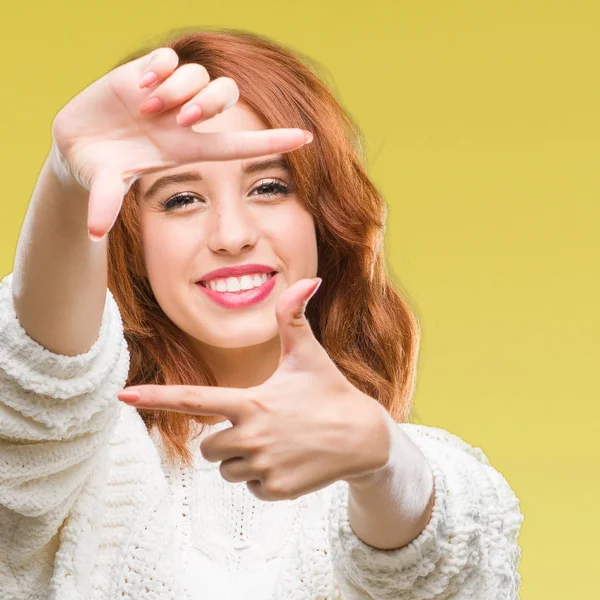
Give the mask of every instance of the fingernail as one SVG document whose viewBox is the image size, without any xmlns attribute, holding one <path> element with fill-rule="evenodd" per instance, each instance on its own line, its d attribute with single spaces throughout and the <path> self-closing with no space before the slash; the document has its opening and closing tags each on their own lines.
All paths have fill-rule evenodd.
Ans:
<svg viewBox="0 0 600 600">
<path fill-rule="evenodd" d="M 311 290 L 309 294 L 306 299 L 307 303 L 310 300 L 319 288 L 322 282 L 322 278 L 316 277 L 318 278 L 313 278 L 312 281 L 315 282 L 314 286 Z"/>
<path fill-rule="evenodd" d="M 92 234 L 88 229 L 88 236 L 90 240 L 94 242 L 99 242 L 102 238 L 103 240 L 104 235 L 102 236 L 97 236 L 94 234 Z"/>
<path fill-rule="evenodd" d="M 141 79 L 139 83 L 140 88 L 148 87 L 158 81 L 158 76 L 156 72 L 152 71 L 148 71 Z"/>
<path fill-rule="evenodd" d="M 160 98 L 156 97 L 153 97 L 148 99 L 140 105 L 140 114 L 149 114 L 157 112 L 163 108 L 164 104 Z"/>
<path fill-rule="evenodd" d="M 202 109 L 199 105 L 193 104 L 189 104 L 191 105 L 184 106 L 181 111 L 177 117 L 177 122 L 181 124 L 189 122 L 193 122 L 200 118 L 202 114 Z"/>
<path fill-rule="evenodd" d="M 313 139 L 313 135 L 310 131 L 304 130 L 303 129 L 305 138 L 305 144 L 308 144 L 312 142 L 314 138 Z"/>
<path fill-rule="evenodd" d="M 322 278 L 313 278 L 312 280 L 315 284 L 305 298 L 302 304 L 302 314 L 304 315 L 306 311 L 307 305 L 318 289 L 322 281 Z"/>
<path fill-rule="evenodd" d="M 223 107 L 223 111 L 227 110 L 232 107 L 237 103 L 239 99 L 239 95 L 237 94 L 232 97 L 229 98 L 229 99 Z"/>
<path fill-rule="evenodd" d="M 136 391 L 128 390 L 123 390 L 118 393 L 118 399 L 127 403 L 133 403 L 140 399 L 140 393 Z"/>
</svg>

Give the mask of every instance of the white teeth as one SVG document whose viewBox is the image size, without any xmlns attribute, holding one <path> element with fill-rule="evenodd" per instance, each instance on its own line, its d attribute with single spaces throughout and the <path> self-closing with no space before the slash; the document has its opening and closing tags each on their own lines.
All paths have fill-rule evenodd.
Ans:
<svg viewBox="0 0 600 600">
<path fill-rule="evenodd" d="M 246 290 L 250 289 L 254 286 L 252 277 L 248 275 L 243 275 L 240 281 L 240 286 L 242 290 Z"/>
<path fill-rule="evenodd" d="M 248 290 L 260 286 L 268 280 L 272 275 L 263 272 L 262 274 L 257 274 L 245 275 L 241 277 L 234 277 L 214 279 L 205 283 L 205 286 L 214 291 L 221 292 L 238 292 L 242 290 Z"/>
<path fill-rule="evenodd" d="M 230 277 L 226 279 L 227 291 L 230 292 L 236 292 L 240 290 L 241 289 L 240 280 L 234 277 Z"/>
</svg>

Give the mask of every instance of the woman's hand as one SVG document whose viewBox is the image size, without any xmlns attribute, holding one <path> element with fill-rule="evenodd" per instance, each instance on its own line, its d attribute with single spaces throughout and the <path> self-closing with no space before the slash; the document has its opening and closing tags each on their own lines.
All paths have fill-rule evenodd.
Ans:
<svg viewBox="0 0 600 600">
<path fill-rule="evenodd" d="M 316 289 L 314 280 L 302 279 L 289 288 L 280 296 L 276 309 L 281 345 L 281 355 L 278 368 L 268 380 L 259 386 L 242 389 L 211 386 L 178 386 L 144 385 L 130 387 L 119 393 L 118 398 L 137 407 L 195 414 L 225 416 L 234 426 L 204 438 L 199 446 L 205 459 L 214 462 L 221 461 L 220 473 L 229 482 L 247 482 L 248 489 L 261 500 L 278 500 L 293 499 L 322 488 L 340 479 L 350 480 L 371 474 L 387 465 L 390 454 L 391 417 L 379 403 L 354 387 L 342 374 L 316 339 L 304 314 L 306 304 Z M 134 390 L 139 392 L 139 400 L 127 399 Z"/>
<path fill-rule="evenodd" d="M 239 96 L 237 85 L 232 79 L 223 77 L 211 81 L 204 67 L 195 63 L 178 66 L 178 55 L 171 48 L 159 48 L 151 53 L 116 68 L 93 83 L 72 99 L 55 117 L 52 128 L 53 142 L 51 154 L 52 165 L 61 178 L 72 178 L 89 191 L 88 229 L 93 237 L 101 237 L 111 229 L 119 213 L 124 195 L 134 181 L 144 174 L 191 162 L 239 159 L 289 151 L 300 147 L 308 141 L 302 129 L 275 129 L 246 132 L 199 133 L 191 129 L 193 125 L 210 118 L 235 104 Z"/>
</svg>

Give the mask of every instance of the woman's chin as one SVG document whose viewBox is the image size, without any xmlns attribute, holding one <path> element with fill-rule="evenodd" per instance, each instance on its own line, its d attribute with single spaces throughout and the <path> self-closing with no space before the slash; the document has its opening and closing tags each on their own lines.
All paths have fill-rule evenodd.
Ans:
<svg viewBox="0 0 600 600">
<path fill-rule="evenodd" d="M 204 335 L 195 339 L 202 344 L 208 345 L 216 348 L 227 349 L 238 349 L 258 346 L 266 343 L 278 336 L 278 328 L 267 327 L 259 330 L 247 331 L 231 331 L 228 335 L 227 331 L 222 330 L 211 335 Z"/>
</svg>

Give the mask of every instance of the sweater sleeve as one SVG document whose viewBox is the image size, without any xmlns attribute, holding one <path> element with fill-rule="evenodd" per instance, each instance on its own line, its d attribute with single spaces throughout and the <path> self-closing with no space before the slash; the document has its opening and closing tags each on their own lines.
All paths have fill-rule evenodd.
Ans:
<svg viewBox="0 0 600 600">
<path fill-rule="evenodd" d="M 120 414 L 121 404 L 115 396 L 126 382 L 129 366 L 129 353 L 123 333 L 121 317 L 113 296 L 108 289 L 99 335 L 88 352 L 73 357 L 53 353 L 28 336 L 16 317 L 12 296 L 13 273 L 9 273 L 0 283 L 0 581 L 11 582 L 11 586 L 24 585 L 23 577 L 30 578 L 32 569 L 38 570 L 36 578 L 47 576 L 42 569 L 51 567 L 58 544 L 57 534 L 75 502 L 94 474 L 102 471 L 108 441 Z"/>
<path fill-rule="evenodd" d="M 521 551 L 517 540 L 523 519 L 518 499 L 504 477 L 492 467 L 482 450 L 471 446 L 457 436 L 439 428 L 407 423 L 398 425 L 420 449 L 431 465 L 435 483 L 435 501 L 430 522 L 416 539 L 400 549 L 380 550 L 363 543 L 351 529 L 348 516 L 349 483 L 338 481 L 329 511 L 329 538 L 335 575 L 345 600 L 500 600 L 517 600 L 521 581 L 518 569 Z"/>
</svg>

